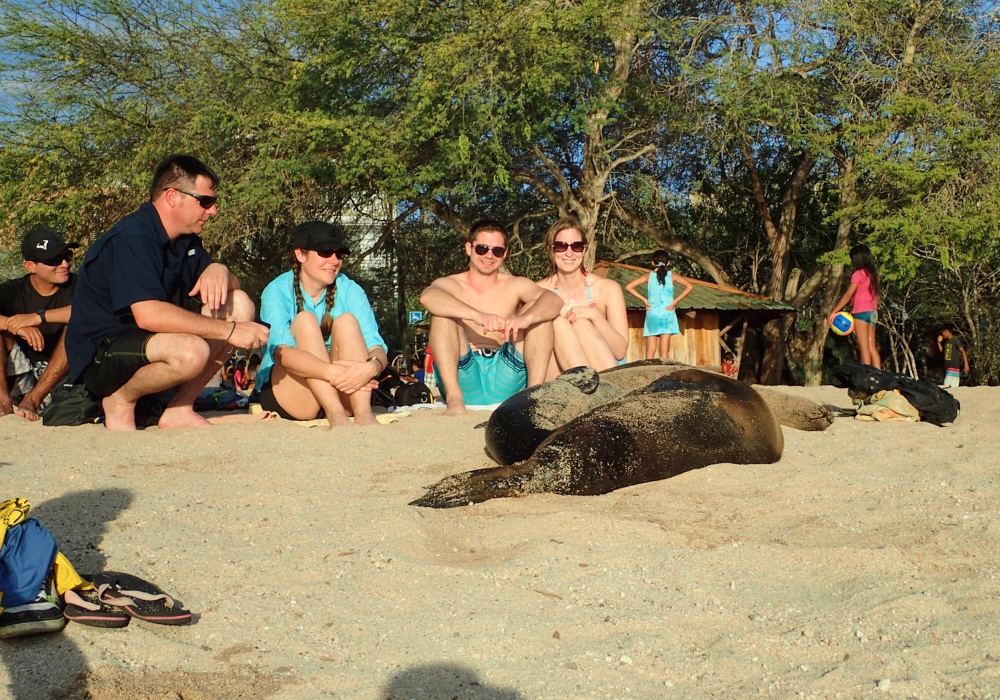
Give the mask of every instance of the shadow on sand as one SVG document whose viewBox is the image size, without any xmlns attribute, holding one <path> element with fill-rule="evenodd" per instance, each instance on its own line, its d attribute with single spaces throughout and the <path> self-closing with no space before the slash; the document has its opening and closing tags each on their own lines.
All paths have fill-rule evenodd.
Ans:
<svg viewBox="0 0 1000 700">
<path fill-rule="evenodd" d="M 517 691 L 490 685 L 480 680 L 473 670 L 454 664 L 427 664 L 409 668 L 400 672 L 387 681 L 379 700 L 425 700 L 429 698 L 443 698 L 447 700 L 456 697 L 462 700 L 525 700 Z"/>
<path fill-rule="evenodd" d="M 120 489 L 77 491 L 33 506 L 30 515 L 36 518 L 52 532 L 61 551 L 80 572 L 102 571 L 106 566 L 106 558 L 99 549 L 108 522 L 115 520 L 132 502 L 132 492 Z M 8 695 L 15 700 L 47 700 L 88 670 L 86 660 L 74 642 L 61 632 L 0 641 L 0 655 L 6 667 L 9 678 Z"/>
</svg>

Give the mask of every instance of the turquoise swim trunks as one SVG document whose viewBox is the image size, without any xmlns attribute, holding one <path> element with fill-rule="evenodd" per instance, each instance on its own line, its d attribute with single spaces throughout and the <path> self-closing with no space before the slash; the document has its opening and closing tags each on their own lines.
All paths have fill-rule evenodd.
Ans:
<svg viewBox="0 0 1000 700">
<path fill-rule="evenodd" d="M 501 403 L 511 396 L 527 387 L 527 372 L 523 355 L 517 350 L 513 343 L 508 342 L 495 350 L 470 350 L 460 358 L 458 365 L 458 380 L 466 405 L 488 405 Z M 435 362 L 434 373 L 439 386 L 444 390 Z"/>
</svg>

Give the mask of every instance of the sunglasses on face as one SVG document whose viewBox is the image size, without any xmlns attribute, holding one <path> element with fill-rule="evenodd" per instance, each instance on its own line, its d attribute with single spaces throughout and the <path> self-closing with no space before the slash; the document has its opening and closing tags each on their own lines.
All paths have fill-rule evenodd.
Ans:
<svg viewBox="0 0 1000 700">
<path fill-rule="evenodd" d="M 497 246 L 491 247 L 484 244 L 477 244 L 472 247 L 477 256 L 485 256 L 488 252 L 492 251 L 493 255 L 498 258 L 504 257 L 507 249 L 501 246 Z"/>
<path fill-rule="evenodd" d="M 575 241 L 571 243 L 563 241 L 553 241 L 552 248 L 553 252 L 558 253 L 563 253 L 570 249 L 575 253 L 583 253 L 586 248 L 586 243 L 582 241 Z"/>
<path fill-rule="evenodd" d="M 206 210 L 211 208 L 217 204 L 218 198 L 217 196 L 203 195 L 176 188 L 169 188 L 196 199 L 201 207 Z"/>
<path fill-rule="evenodd" d="M 73 258 L 73 252 L 68 251 L 58 257 L 50 260 L 42 261 L 37 261 L 41 264 L 51 267 L 55 267 L 59 266 L 64 262 L 71 262 Z"/>
<path fill-rule="evenodd" d="M 347 256 L 349 254 L 347 250 L 341 249 L 334 250 L 314 251 L 319 257 L 324 259 L 328 259 L 332 256 L 336 255 L 338 260 L 344 260 Z"/>
</svg>

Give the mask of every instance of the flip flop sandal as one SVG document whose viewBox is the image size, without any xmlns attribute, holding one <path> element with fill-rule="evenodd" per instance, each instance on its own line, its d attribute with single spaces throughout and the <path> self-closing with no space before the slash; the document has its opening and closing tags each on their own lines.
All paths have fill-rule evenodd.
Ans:
<svg viewBox="0 0 1000 700">
<path fill-rule="evenodd" d="M 107 593 L 109 585 L 104 583 L 100 588 L 80 591 L 70 590 L 65 593 L 63 615 L 69 620 L 90 626 L 104 628 L 120 628 L 128 625 L 131 617 L 122 606 L 133 601 L 123 597 L 115 597 Z"/>
<path fill-rule="evenodd" d="M 120 605 L 128 615 L 152 623 L 168 625 L 185 625 L 192 622 L 192 613 L 183 607 L 182 603 L 174 599 L 155 585 L 136 576 L 107 570 L 92 577 L 93 583 L 104 591 L 101 595 L 101 601 L 114 605 L 114 600 L 127 599 Z M 102 588 L 107 583 L 107 589 Z"/>
</svg>

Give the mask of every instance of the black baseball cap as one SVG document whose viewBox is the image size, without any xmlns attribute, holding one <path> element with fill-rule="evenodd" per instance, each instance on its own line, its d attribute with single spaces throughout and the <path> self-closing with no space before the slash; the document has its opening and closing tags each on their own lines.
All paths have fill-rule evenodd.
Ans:
<svg viewBox="0 0 1000 700">
<path fill-rule="evenodd" d="M 313 221 L 300 224 L 293 230 L 293 248 L 318 251 L 341 250 L 350 252 L 343 240 L 343 231 L 338 225 L 319 221 Z"/>
<path fill-rule="evenodd" d="M 67 250 L 80 247 L 78 243 L 67 242 L 61 234 L 47 227 L 38 227 L 27 233 L 22 242 L 21 247 L 22 256 L 25 261 L 40 262 L 44 263 L 50 260 L 54 260 L 62 256 Z"/>
</svg>

